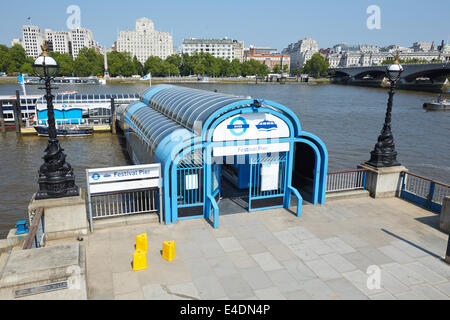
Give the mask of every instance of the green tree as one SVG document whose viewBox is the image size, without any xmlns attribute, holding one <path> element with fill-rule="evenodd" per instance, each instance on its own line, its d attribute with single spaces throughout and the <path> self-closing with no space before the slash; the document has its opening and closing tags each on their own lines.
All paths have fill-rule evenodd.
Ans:
<svg viewBox="0 0 450 320">
<path fill-rule="evenodd" d="M 6 69 L 8 74 L 15 74 L 19 72 L 22 68 L 27 68 L 27 63 L 31 65 L 33 61 L 32 60 L 32 59 L 27 58 L 26 53 L 24 49 L 21 45 L 17 44 L 13 46 L 8 50 L 7 59 L 7 65 Z"/>
<path fill-rule="evenodd" d="M 59 75 L 64 76 L 71 76 L 73 73 L 74 67 L 74 63 L 71 55 L 69 54 L 64 53 L 64 54 L 57 52 L 50 52 L 49 55 L 55 59 L 59 66 Z"/>
<path fill-rule="evenodd" d="M 238 76 L 241 75 L 241 63 L 238 59 L 234 59 L 231 61 L 230 68 L 230 75 L 234 76 Z"/>
<path fill-rule="evenodd" d="M 136 73 L 135 66 L 131 57 L 129 53 L 125 52 L 120 52 L 114 51 L 107 54 L 108 56 L 108 66 L 109 72 L 111 76 L 123 76 L 128 77 Z"/>
<path fill-rule="evenodd" d="M 6 72 L 8 67 L 8 51 L 9 51 L 8 47 L 4 45 L 0 45 L 0 72 Z"/>
<path fill-rule="evenodd" d="M 85 47 L 80 50 L 77 57 L 74 61 L 74 73 L 79 76 L 87 76 L 100 74 L 104 73 L 104 61 L 103 56 L 99 54 L 92 48 L 87 48 Z"/>
<path fill-rule="evenodd" d="M 140 61 L 138 60 L 136 56 L 133 57 L 132 65 L 133 63 L 134 74 L 143 76 L 144 74 L 144 67 Z"/>
<path fill-rule="evenodd" d="M 275 65 L 272 69 L 273 73 L 279 74 L 280 72 L 281 74 L 281 70 L 280 65 L 276 64 L 278 65 Z"/>
<path fill-rule="evenodd" d="M 329 64 L 319 53 L 317 53 L 313 55 L 311 59 L 306 62 L 303 68 L 303 73 L 311 75 L 316 78 L 327 76 L 328 72 Z"/>
<path fill-rule="evenodd" d="M 154 56 L 150 56 L 146 61 L 144 65 L 144 69 L 146 74 L 151 73 L 153 77 L 154 76 L 163 76 L 164 72 L 163 60 L 161 58 Z"/>
</svg>

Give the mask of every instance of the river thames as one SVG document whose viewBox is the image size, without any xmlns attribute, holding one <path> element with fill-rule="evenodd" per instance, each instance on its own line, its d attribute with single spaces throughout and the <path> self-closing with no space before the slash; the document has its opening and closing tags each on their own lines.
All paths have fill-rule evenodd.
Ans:
<svg viewBox="0 0 450 320">
<path fill-rule="evenodd" d="M 321 85 L 290 83 L 284 85 L 278 84 L 223 84 L 184 84 L 187 86 L 241 96 L 249 96 L 253 98 L 273 100 L 293 110 L 299 117 L 303 130 L 313 133 L 320 137 L 327 146 L 329 154 L 329 171 L 351 169 L 368 159 L 383 125 L 388 95 L 386 89 L 380 89 L 333 85 Z M 394 98 L 392 121 L 392 129 L 398 155 L 398 161 L 412 172 L 447 183 L 450 183 L 450 112 L 425 112 L 422 107 L 423 103 L 435 98 L 435 94 L 407 91 L 398 91 Z M 26 208 L 33 194 L 37 189 L 38 169 L 43 162 L 42 158 L 47 142 L 47 138 L 34 136 L 17 136 L 14 130 L 0 136 L 0 238 L 5 238 L 9 229 L 19 220 L 27 219 Z M 118 166 L 131 164 L 118 137 L 106 132 L 88 137 L 60 138 L 60 142 L 75 173 L 77 186 L 85 188 L 85 168 Z M 58 91 L 75 90 L 81 93 L 135 93 L 147 89 L 148 83 L 125 85 L 60 85 Z M 0 85 L 0 95 L 13 95 L 19 87 L 15 85 Z M 37 86 L 27 86 L 27 94 L 41 94 Z"/>
</svg>

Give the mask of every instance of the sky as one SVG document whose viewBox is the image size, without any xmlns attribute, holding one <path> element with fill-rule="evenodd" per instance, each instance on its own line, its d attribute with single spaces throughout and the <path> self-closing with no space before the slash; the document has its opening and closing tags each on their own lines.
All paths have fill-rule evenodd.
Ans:
<svg viewBox="0 0 450 320">
<path fill-rule="evenodd" d="M 146 17 L 153 20 L 156 30 L 170 32 L 173 36 L 173 45 L 179 48 L 184 38 L 229 38 L 244 41 L 245 45 L 266 46 L 281 50 L 291 43 L 307 37 L 316 39 L 320 48 L 327 48 L 339 43 L 360 44 L 370 44 L 384 46 L 395 44 L 409 47 L 416 41 L 434 41 L 439 45 L 442 39 L 450 43 L 450 0 L 411 1 L 401 0 L 394 1 L 376 0 L 312 0 L 308 1 L 296 0 L 269 1 L 265 0 L 172 0 L 159 1 L 151 0 L 140 1 L 136 0 L 117 1 L 113 0 L 32 0 L 8 1 L 2 0 L 0 6 L 0 44 L 11 45 L 12 38 L 21 38 L 21 26 L 28 23 L 27 17 L 31 17 L 31 24 L 59 31 L 68 31 L 67 22 L 70 15 L 66 11 L 70 5 L 78 5 L 81 11 L 81 26 L 92 30 L 96 41 L 102 46 L 111 47 L 116 40 L 119 30 L 134 30 L 136 18 Z M 368 29 L 367 22 L 374 12 L 367 13 L 367 8 L 374 4 L 380 8 L 380 29 Z"/>
</svg>

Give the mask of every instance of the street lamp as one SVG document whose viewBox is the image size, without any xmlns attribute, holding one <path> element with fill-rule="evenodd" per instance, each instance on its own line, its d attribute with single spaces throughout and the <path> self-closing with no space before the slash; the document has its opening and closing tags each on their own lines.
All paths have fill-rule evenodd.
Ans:
<svg viewBox="0 0 450 320">
<path fill-rule="evenodd" d="M 402 66 L 399 64 L 398 60 L 399 56 L 395 55 L 395 62 L 387 68 L 386 73 L 389 80 L 390 87 L 389 90 L 389 95 L 385 120 L 382 131 L 378 138 L 378 141 L 375 146 L 373 151 L 371 151 L 371 159 L 365 163 L 377 168 L 382 167 L 387 167 L 398 166 L 401 164 L 396 161 L 397 152 L 395 150 L 395 146 L 392 132 L 391 131 L 391 116 L 394 92 L 397 83 L 403 70 Z"/>
<path fill-rule="evenodd" d="M 42 54 L 33 62 L 33 68 L 36 75 L 45 82 L 45 88 L 39 88 L 46 90 L 46 95 L 48 119 L 47 121 L 49 137 L 47 147 L 45 150 L 44 161 L 39 170 L 39 180 L 38 178 L 39 189 L 34 198 L 37 200 L 75 196 L 79 196 L 79 189 L 75 184 L 75 179 L 71 165 L 65 161 L 66 156 L 59 144 L 55 123 L 53 102 L 52 101 L 54 96 L 51 93 L 51 82 L 55 77 L 59 69 L 59 65 L 52 57 L 48 56 L 46 44 L 42 46 Z"/>
</svg>

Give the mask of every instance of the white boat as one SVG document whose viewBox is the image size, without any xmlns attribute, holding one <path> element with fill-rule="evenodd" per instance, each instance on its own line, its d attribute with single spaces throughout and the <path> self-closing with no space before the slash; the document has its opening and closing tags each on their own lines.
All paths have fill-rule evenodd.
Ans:
<svg viewBox="0 0 450 320">
<path fill-rule="evenodd" d="M 436 100 L 431 102 L 427 102 L 423 104 L 423 108 L 424 108 L 428 111 L 443 111 L 450 110 L 450 101 L 446 99 L 445 99 L 438 101 Z"/>
</svg>

